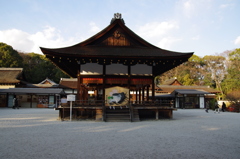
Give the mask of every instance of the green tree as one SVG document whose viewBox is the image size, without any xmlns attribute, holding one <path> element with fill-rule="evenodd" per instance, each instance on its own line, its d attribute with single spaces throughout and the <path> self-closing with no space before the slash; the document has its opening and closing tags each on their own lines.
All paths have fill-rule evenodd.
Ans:
<svg viewBox="0 0 240 159">
<path fill-rule="evenodd" d="M 209 56 L 204 56 L 203 59 L 205 64 L 205 68 L 204 69 L 206 73 L 206 76 L 207 74 L 209 78 L 211 74 L 211 79 L 215 82 L 216 86 L 217 89 L 220 90 L 222 95 L 223 95 L 223 92 L 221 84 L 223 81 L 227 72 L 226 65 L 226 61 L 225 57 L 221 56 L 217 56 L 207 55 Z"/>
<path fill-rule="evenodd" d="M 228 65 L 227 74 L 225 79 L 223 83 L 224 90 L 225 94 L 227 94 L 232 91 L 240 90 L 240 48 L 238 48 L 231 52 L 228 57 Z"/>
<path fill-rule="evenodd" d="M 38 83 L 42 81 L 47 77 L 57 83 L 59 82 L 60 78 L 65 77 L 70 77 L 66 75 L 59 69 L 54 65 L 43 55 L 38 54 L 34 53 L 20 53 L 23 59 L 23 63 L 25 75 L 28 81 L 32 83 Z"/>
<path fill-rule="evenodd" d="M 189 58 L 188 62 L 186 62 L 179 66 L 173 69 L 168 71 L 160 76 L 161 81 L 164 82 L 164 81 L 172 78 L 177 77 L 178 80 L 185 85 L 202 85 L 204 84 L 200 81 L 203 81 L 204 76 L 203 75 L 203 71 L 202 69 L 204 64 L 203 59 L 196 55 L 194 55 L 190 58 Z"/>
<path fill-rule="evenodd" d="M 190 74 L 186 74 L 180 81 L 183 85 L 185 85 L 189 86 L 194 84 L 194 79 L 192 79 L 190 78 Z"/>
<path fill-rule="evenodd" d="M 22 67 L 22 64 L 23 60 L 21 56 L 19 56 L 18 52 L 12 48 L 13 47 L 4 43 L 0 43 L 0 67 Z"/>
</svg>

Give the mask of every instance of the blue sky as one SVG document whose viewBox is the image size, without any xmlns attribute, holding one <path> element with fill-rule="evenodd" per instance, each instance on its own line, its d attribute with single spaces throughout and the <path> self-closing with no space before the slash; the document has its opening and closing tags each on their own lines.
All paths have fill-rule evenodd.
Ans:
<svg viewBox="0 0 240 159">
<path fill-rule="evenodd" d="M 30 52 L 41 53 L 39 46 L 43 47 L 56 48 L 70 46 L 80 42 L 92 36 L 109 25 L 114 13 L 121 13 L 127 27 L 147 41 L 154 45 L 164 49 L 181 52 L 192 52 L 201 57 L 208 55 L 216 55 L 225 51 L 240 48 L 240 0 L 118 0 L 46 0 L 0 0 L 0 19 L 1 23 L 0 28 L 0 41 L 9 44 L 15 49 L 24 52 Z"/>
</svg>

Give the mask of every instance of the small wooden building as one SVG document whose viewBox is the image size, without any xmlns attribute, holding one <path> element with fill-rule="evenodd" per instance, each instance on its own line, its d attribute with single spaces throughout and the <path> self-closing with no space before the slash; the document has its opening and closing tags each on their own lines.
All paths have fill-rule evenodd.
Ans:
<svg viewBox="0 0 240 159">
<path fill-rule="evenodd" d="M 177 108 L 187 108 L 185 109 L 192 108 L 205 108 L 206 106 L 206 102 L 214 98 L 216 98 L 216 94 L 221 92 L 208 86 L 185 86 L 175 78 L 173 78 L 166 81 L 162 84 L 157 86 L 155 90 L 156 94 L 155 98 L 159 100 L 173 100 L 174 102 L 174 107 Z"/>
<path fill-rule="evenodd" d="M 23 72 L 23 68 L 0 68 L 0 107 L 5 107 L 10 106 L 13 104 L 9 103 L 9 99 L 11 102 L 13 98 L 13 95 L 10 95 L 5 93 L 1 93 L 1 90 L 12 88 L 16 88 L 21 87 L 26 84 L 25 79 L 24 73 Z"/>
<path fill-rule="evenodd" d="M 47 78 L 41 82 L 37 84 L 35 84 L 27 83 L 25 80 L 22 68 L 0 68 L 0 107 L 7 107 L 11 108 L 13 105 L 13 99 L 14 97 L 18 98 L 19 106 L 22 108 L 44 108 L 55 107 L 56 105 L 59 101 L 61 96 L 65 94 L 63 90 L 58 88 L 58 84 Z"/>
<path fill-rule="evenodd" d="M 110 107 L 105 106 L 108 97 L 105 92 L 107 88 L 118 86 L 119 87 L 127 88 L 129 92 L 135 92 L 136 96 L 132 98 L 131 93 L 128 99 L 128 104 L 124 106 L 126 112 L 129 120 L 139 119 L 139 117 L 154 112 L 157 119 L 159 116 L 159 112 L 167 111 L 169 117 L 171 117 L 173 108 L 168 105 L 160 105 L 156 103 L 154 97 L 156 93 L 148 88 L 151 86 L 155 89 L 155 85 L 154 81 L 155 77 L 187 61 L 193 54 L 193 52 L 183 53 L 166 50 L 159 48 L 149 43 L 137 35 L 126 26 L 124 21 L 119 13 L 116 13 L 108 26 L 97 34 L 82 42 L 72 46 L 54 49 L 41 47 L 43 54 L 62 70 L 73 78 L 77 78 L 77 101 L 74 107 L 76 117 L 81 116 L 83 110 L 93 109 L 96 119 L 107 121 L 112 116 L 117 117 L 117 114 L 124 114 L 123 112 L 117 113 L 116 109 L 120 110 L 123 106 L 116 107 L 110 111 Z M 89 103 L 88 90 L 94 91 L 95 95 L 93 103 L 94 107 L 87 107 L 85 103 Z M 59 108 L 61 117 L 64 112 L 62 108 Z M 150 92 L 153 98 L 150 101 L 149 96 Z M 99 102 L 102 103 L 99 107 Z"/>
</svg>

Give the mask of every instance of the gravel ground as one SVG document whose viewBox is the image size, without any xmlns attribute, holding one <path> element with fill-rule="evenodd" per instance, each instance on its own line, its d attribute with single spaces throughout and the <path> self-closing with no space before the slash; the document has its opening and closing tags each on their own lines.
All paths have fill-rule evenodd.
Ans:
<svg viewBox="0 0 240 159">
<path fill-rule="evenodd" d="M 0 111 L 0 158 L 3 159 L 63 159 L 67 158 L 76 159 L 132 159 L 193 159 L 197 158 L 206 159 L 238 159 L 240 156 L 240 113 L 222 112 L 216 115 L 212 110 L 207 113 L 203 109 L 186 110 L 178 110 L 173 112 L 173 119 L 169 119 L 135 122 L 106 122 L 84 121 L 61 121 L 57 120 L 58 112 L 52 109 L 24 109 L 15 110 L 3 107 Z"/>
</svg>

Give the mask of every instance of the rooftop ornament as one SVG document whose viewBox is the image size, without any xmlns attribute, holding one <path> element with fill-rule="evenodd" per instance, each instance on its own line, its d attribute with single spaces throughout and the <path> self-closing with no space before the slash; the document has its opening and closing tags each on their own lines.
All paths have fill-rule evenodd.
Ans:
<svg viewBox="0 0 240 159">
<path fill-rule="evenodd" d="M 120 19 L 125 25 L 124 19 L 123 21 L 121 13 L 114 13 L 114 17 L 112 19 L 110 24 L 112 24 L 115 20 Z"/>
</svg>

